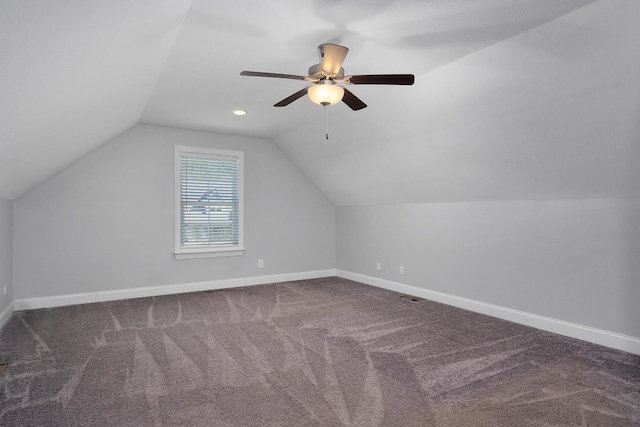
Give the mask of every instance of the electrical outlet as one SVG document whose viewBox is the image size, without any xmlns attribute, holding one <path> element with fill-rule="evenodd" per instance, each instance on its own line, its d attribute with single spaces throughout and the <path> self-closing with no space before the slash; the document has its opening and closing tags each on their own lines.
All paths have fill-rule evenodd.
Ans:
<svg viewBox="0 0 640 427">
<path fill-rule="evenodd" d="M 258 268 L 263 268 L 264 266 L 264 260 L 260 259 L 258 261 Z"/>
<path fill-rule="evenodd" d="M 404 266 L 401 266 L 400 265 L 399 270 L 400 275 L 404 275 Z"/>
<path fill-rule="evenodd" d="M 381 263 L 382 262 L 378 261 L 376 263 L 376 268 L 377 270 L 381 270 Z"/>
</svg>

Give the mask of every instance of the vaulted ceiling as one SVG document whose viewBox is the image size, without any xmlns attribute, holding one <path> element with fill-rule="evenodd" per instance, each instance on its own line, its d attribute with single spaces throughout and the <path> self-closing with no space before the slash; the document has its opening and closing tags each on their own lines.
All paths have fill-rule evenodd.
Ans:
<svg viewBox="0 0 640 427">
<path fill-rule="evenodd" d="M 282 0 L 220 2 L 213 0 L 51 0 L 0 0 L 0 198 L 14 199 L 104 143 L 138 123 L 260 137 L 275 141 L 337 205 L 440 201 L 619 196 L 640 197 L 640 24 L 640 3 L 635 0 L 314 0 L 304 1 Z M 249 70 L 306 75 L 308 67 L 319 62 L 317 46 L 330 41 L 351 49 L 344 63 L 346 74 L 415 73 L 415 86 L 354 86 L 349 89 L 369 105 L 356 113 L 342 103 L 328 108 L 329 140 L 325 139 L 327 119 L 325 110 L 303 98 L 282 109 L 271 105 L 304 87 L 305 82 L 240 76 L 240 71 Z M 230 110 L 240 108 L 249 113 L 237 118 Z"/>
</svg>

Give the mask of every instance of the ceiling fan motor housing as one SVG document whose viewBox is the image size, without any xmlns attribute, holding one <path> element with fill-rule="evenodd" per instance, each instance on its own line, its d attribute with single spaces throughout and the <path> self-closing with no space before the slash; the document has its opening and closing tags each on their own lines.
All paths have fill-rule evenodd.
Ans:
<svg viewBox="0 0 640 427">
<path fill-rule="evenodd" d="M 342 66 L 338 72 L 339 73 L 328 73 L 322 69 L 322 63 L 316 64 L 310 67 L 308 71 L 308 75 L 309 79 L 314 80 L 319 80 L 328 78 L 329 79 L 340 79 L 344 78 L 344 69 Z"/>
</svg>

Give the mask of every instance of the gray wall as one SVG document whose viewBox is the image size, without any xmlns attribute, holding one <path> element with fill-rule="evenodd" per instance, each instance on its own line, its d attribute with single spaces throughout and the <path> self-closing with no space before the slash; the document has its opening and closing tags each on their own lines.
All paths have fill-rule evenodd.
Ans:
<svg viewBox="0 0 640 427">
<path fill-rule="evenodd" d="M 15 201 L 14 210 L 15 243 L 14 256 L 15 299 L 101 291 L 320 270 L 335 268 L 335 208 L 308 178 L 303 175 L 275 144 L 267 140 L 149 126 L 139 124 Z M 174 259 L 174 145 L 194 146 L 238 150 L 245 152 L 245 252 L 244 256 L 182 260 Z M 265 268 L 257 269 L 257 259 L 264 259 Z"/>
<path fill-rule="evenodd" d="M 0 199 L 0 313 L 13 301 L 13 211 L 13 202 L 8 200 Z M 7 294 L 3 294 L 5 284 L 7 287 Z"/>
<path fill-rule="evenodd" d="M 640 294 L 640 199 L 597 198 L 593 199 L 436 203 L 343 207 L 337 207 L 337 269 L 393 281 L 631 336 L 640 337 L 640 311 L 637 306 Z M 382 270 L 376 271 L 376 261 L 382 261 Z M 399 265 L 405 266 L 405 275 L 399 275 Z"/>
</svg>

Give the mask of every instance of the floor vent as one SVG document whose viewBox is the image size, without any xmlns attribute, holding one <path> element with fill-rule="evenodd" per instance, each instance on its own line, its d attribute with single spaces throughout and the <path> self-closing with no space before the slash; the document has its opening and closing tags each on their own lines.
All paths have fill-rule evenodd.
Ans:
<svg viewBox="0 0 640 427">
<path fill-rule="evenodd" d="M 8 363 L 1 363 L 0 366 L 0 376 L 1 376 L 5 373 L 8 366 Z"/>
<path fill-rule="evenodd" d="M 413 302 L 418 302 L 423 301 L 426 299 L 418 297 L 409 295 L 404 295 L 400 297 L 402 298 L 402 299 Z"/>
</svg>

